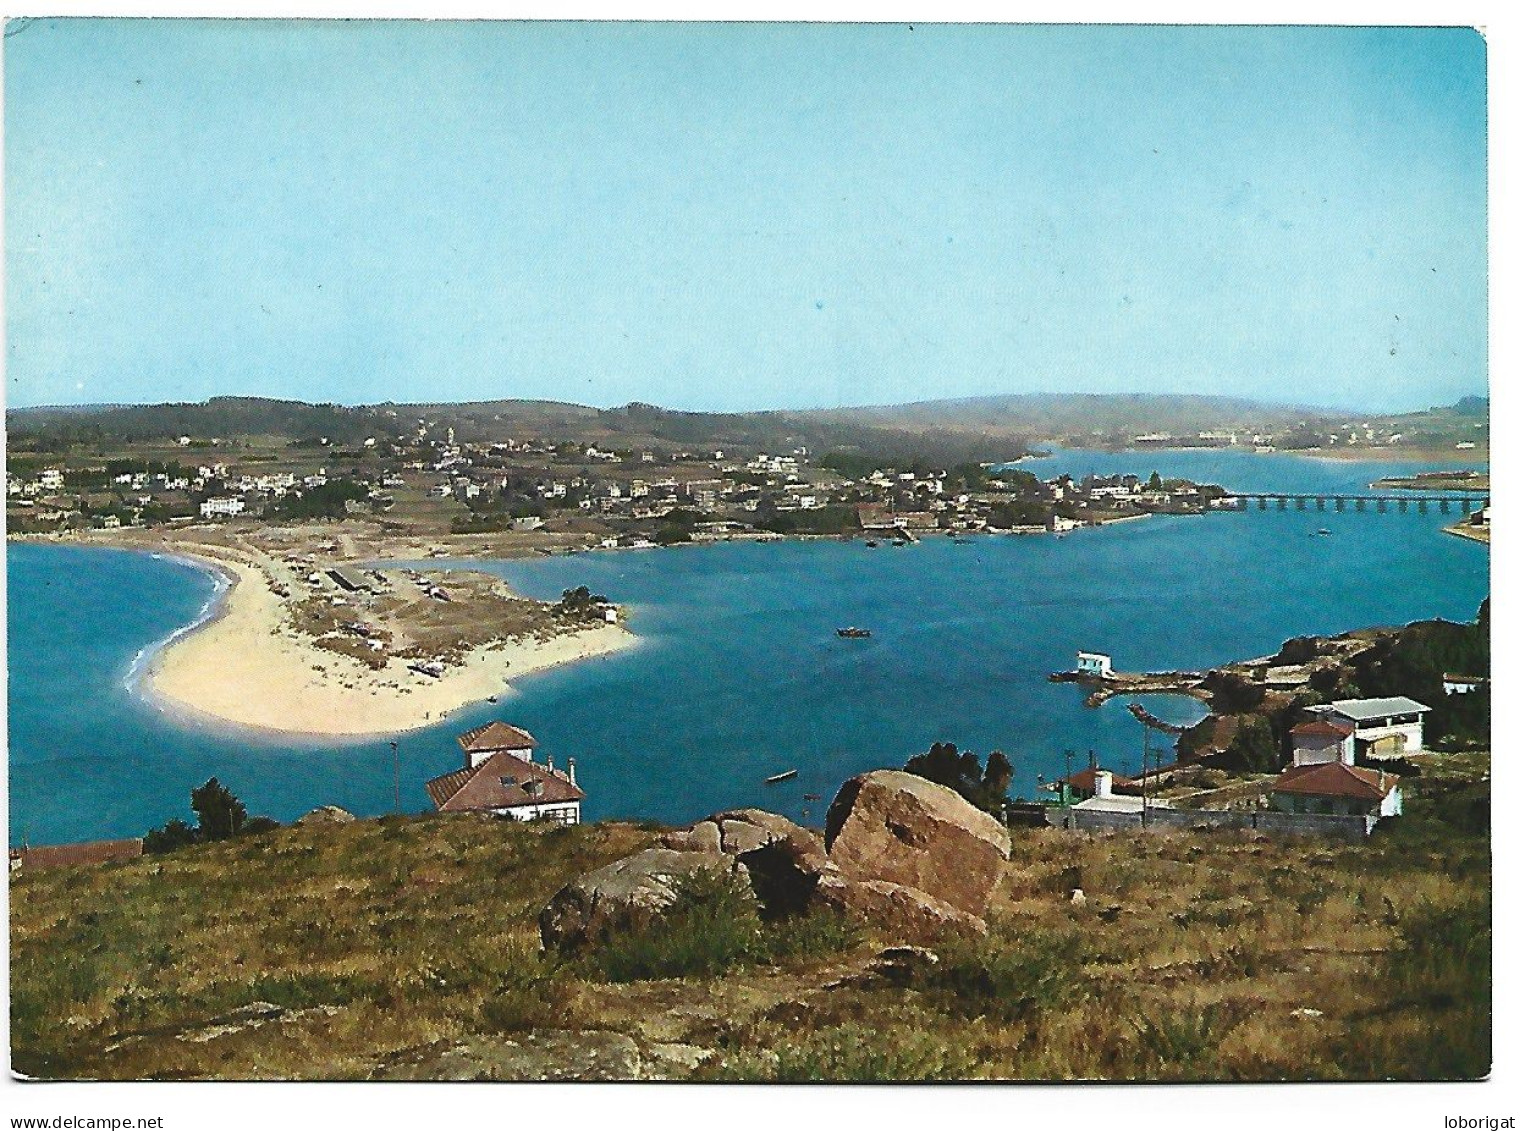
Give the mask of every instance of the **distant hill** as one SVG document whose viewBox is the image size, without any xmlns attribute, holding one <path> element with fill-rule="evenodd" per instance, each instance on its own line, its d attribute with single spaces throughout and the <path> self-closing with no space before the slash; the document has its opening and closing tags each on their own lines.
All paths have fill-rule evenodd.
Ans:
<svg viewBox="0 0 1525 1131">
<path fill-rule="evenodd" d="M 1075 435 L 1103 435 L 1165 431 L 1179 434 L 1231 428 L 1268 428 L 1336 415 L 1327 410 L 1274 404 L 1224 396 L 1157 394 L 1055 394 L 1041 393 L 925 401 L 899 405 L 821 411 L 819 415 L 905 429 L 941 428 L 1052 438 Z"/>
<path fill-rule="evenodd" d="M 1063 394 L 1041 393 L 925 401 L 898 405 L 734 413 L 687 412 L 637 402 L 605 409 L 565 402 L 511 399 L 453 404 L 425 402 L 350 406 L 250 397 L 217 397 L 201 403 L 33 408 L 8 411 L 7 428 L 15 447 L 43 450 L 74 444 L 163 441 L 186 435 L 194 439 L 276 437 L 296 440 L 326 437 L 339 444 L 410 433 L 419 421 L 453 429 L 463 442 L 533 439 L 599 443 L 625 449 L 652 447 L 749 451 L 807 449 L 815 454 L 840 449 L 947 464 L 1012 459 L 1045 444 L 1126 444 L 1139 434 L 1162 433 L 1189 438 L 1203 431 L 1307 431 L 1314 439 L 1352 414 L 1224 396 L 1160 394 Z M 1472 421 L 1487 421 L 1487 398 L 1469 397 L 1450 407 L 1385 419 L 1443 438 L 1472 437 Z"/>
</svg>

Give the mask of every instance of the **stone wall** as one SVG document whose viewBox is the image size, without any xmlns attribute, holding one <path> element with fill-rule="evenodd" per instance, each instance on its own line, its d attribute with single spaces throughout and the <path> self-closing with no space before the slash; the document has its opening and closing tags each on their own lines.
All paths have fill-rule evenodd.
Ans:
<svg viewBox="0 0 1525 1131">
<path fill-rule="evenodd" d="M 1368 837 L 1377 819 L 1361 816 L 1310 814 L 1292 814 L 1258 811 L 1243 812 L 1208 810 L 1150 809 L 1146 825 L 1141 814 L 1097 812 L 1080 809 L 1051 809 L 1049 815 L 1050 825 L 1082 831 L 1101 832 L 1143 828 L 1147 831 L 1234 829 L 1274 835 L 1301 836 L 1321 836 L 1356 842 Z"/>
</svg>

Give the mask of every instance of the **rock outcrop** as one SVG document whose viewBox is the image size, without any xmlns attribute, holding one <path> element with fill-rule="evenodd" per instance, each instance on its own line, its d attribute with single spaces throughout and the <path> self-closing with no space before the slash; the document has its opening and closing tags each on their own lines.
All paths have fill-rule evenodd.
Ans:
<svg viewBox="0 0 1525 1131">
<path fill-rule="evenodd" d="M 983 915 L 1010 851 L 1010 838 L 1004 826 L 950 789 L 913 774 L 882 769 L 854 777 L 842 786 L 827 812 L 825 837 L 828 859 L 848 879 L 861 885 L 885 883 L 915 890 L 931 898 L 929 903 L 901 893 L 878 892 L 897 912 L 938 918 L 941 904 L 976 918 Z"/>
<path fill-rule="evenodd" d="M 335 805 L 325 805 L 314 809 L 298 819 L 295 823 L 299 825 L 330 824 L 345 824 L 353 822 L 357 819 L 349 812 Z"/>
<path fill-rule="evenodd" d="M 687 828 L 668 832 L 662 838 L 663 845 L 675 849 L 722 852 L 735 857 L 781 840 L 802 848 L 808 846 L 824 851 L 818 835 L 777 814 L 758 809 L 740 809 L 716 813 Z"/>
<path fill-rule="evenodd" d="M 703 869 L 733 875 L 739 870 L 734 858 L 721 853 L 650 848 L 584 875 L 561 889 L 540 914 L 539 923 L 543 947 L 567 952 L 596 941 L 613 931 L 640 930 L 674 903 L 678 880 Z"/>
<path fill-rule="evenodd" d="M 839 875 L 823 876 L 814 893 L 815 904 L 834 909 L 869 923 L 881 937 L 898 939 L 905 942 L 933 942 L 949 934 L 983 935 L 988 931 L 984 920 L 916 888 L 881 880 L 850 880 Z"/>
</svg>

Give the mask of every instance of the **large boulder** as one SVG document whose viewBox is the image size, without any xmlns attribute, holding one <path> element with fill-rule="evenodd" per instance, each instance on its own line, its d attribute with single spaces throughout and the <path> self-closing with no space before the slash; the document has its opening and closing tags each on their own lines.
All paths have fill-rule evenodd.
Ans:
<svg viewBox="0 0 1525 1131">
<path fill-rule="evenodd" d="M 879 770 L 853 777 L 841 787 L 826 815 L 825 842 L 829 859 L 851 881 L 877 881 L 917 889 L 935 900 L 973 916 L 983 916 L 1010 851 L 1009 833 L 996 819 L 972 805 L 954 791 L 919 776 L 899 771 Z"/>
<path fill-rule="evenodd" d="M 952 933 L 982 937 L 988 931 L 984 920 L 916 888 L 881 880 L 854 881 L 830 874 L 822 876 L 813 893 L 815 904 L 830 908 L 868 923 L 879 936 L 909 942 L 937 942 Z"/>
<path fill-rule="evenodd" d="M 566 885 L 551 900 L 538 918 L 543 947 L 568 952 L 600 940 L 614 931 L 641 930 L 675 902 L 679 880 L 703 869 L 733 875 L 739 871 L 735 859 L 720 853 L 650 848 L 589 873 Z"/>
<path fill-rule="evenodd" d="M 720 812 L 705 818 L 686 829 L 674 830 L 663 835 L 662 842 L 665 846 L 676 849 L 721 852 L 734 856 L 739 856 L 780 840 L 787 841 L 802 849 L 810 847 L 823 851 L 820 836 L 779 815 L 759 809 L 739 809 Z"/>
</svg>

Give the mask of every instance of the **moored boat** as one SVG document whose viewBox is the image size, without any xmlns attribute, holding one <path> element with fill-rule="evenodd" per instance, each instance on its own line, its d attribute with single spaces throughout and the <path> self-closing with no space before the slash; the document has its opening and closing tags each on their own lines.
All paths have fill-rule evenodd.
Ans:
<svg viewBox="0 0 1525 1131">
<path fill-rule="evenodd" d="M 791 769 L 780 773 L 769 776 L 765 779 L 765 784 L 777 784 L 791 779 L 797 776 L 799 770 L 795 769 Z"/>
<path fill-rule="evenodd" d="M 836 631 L 837 636 L 845 638 L 867 638 L 872 635 L 871 630 L 851 626 L 847 627 L 839 628 Z"/>
</svg>

